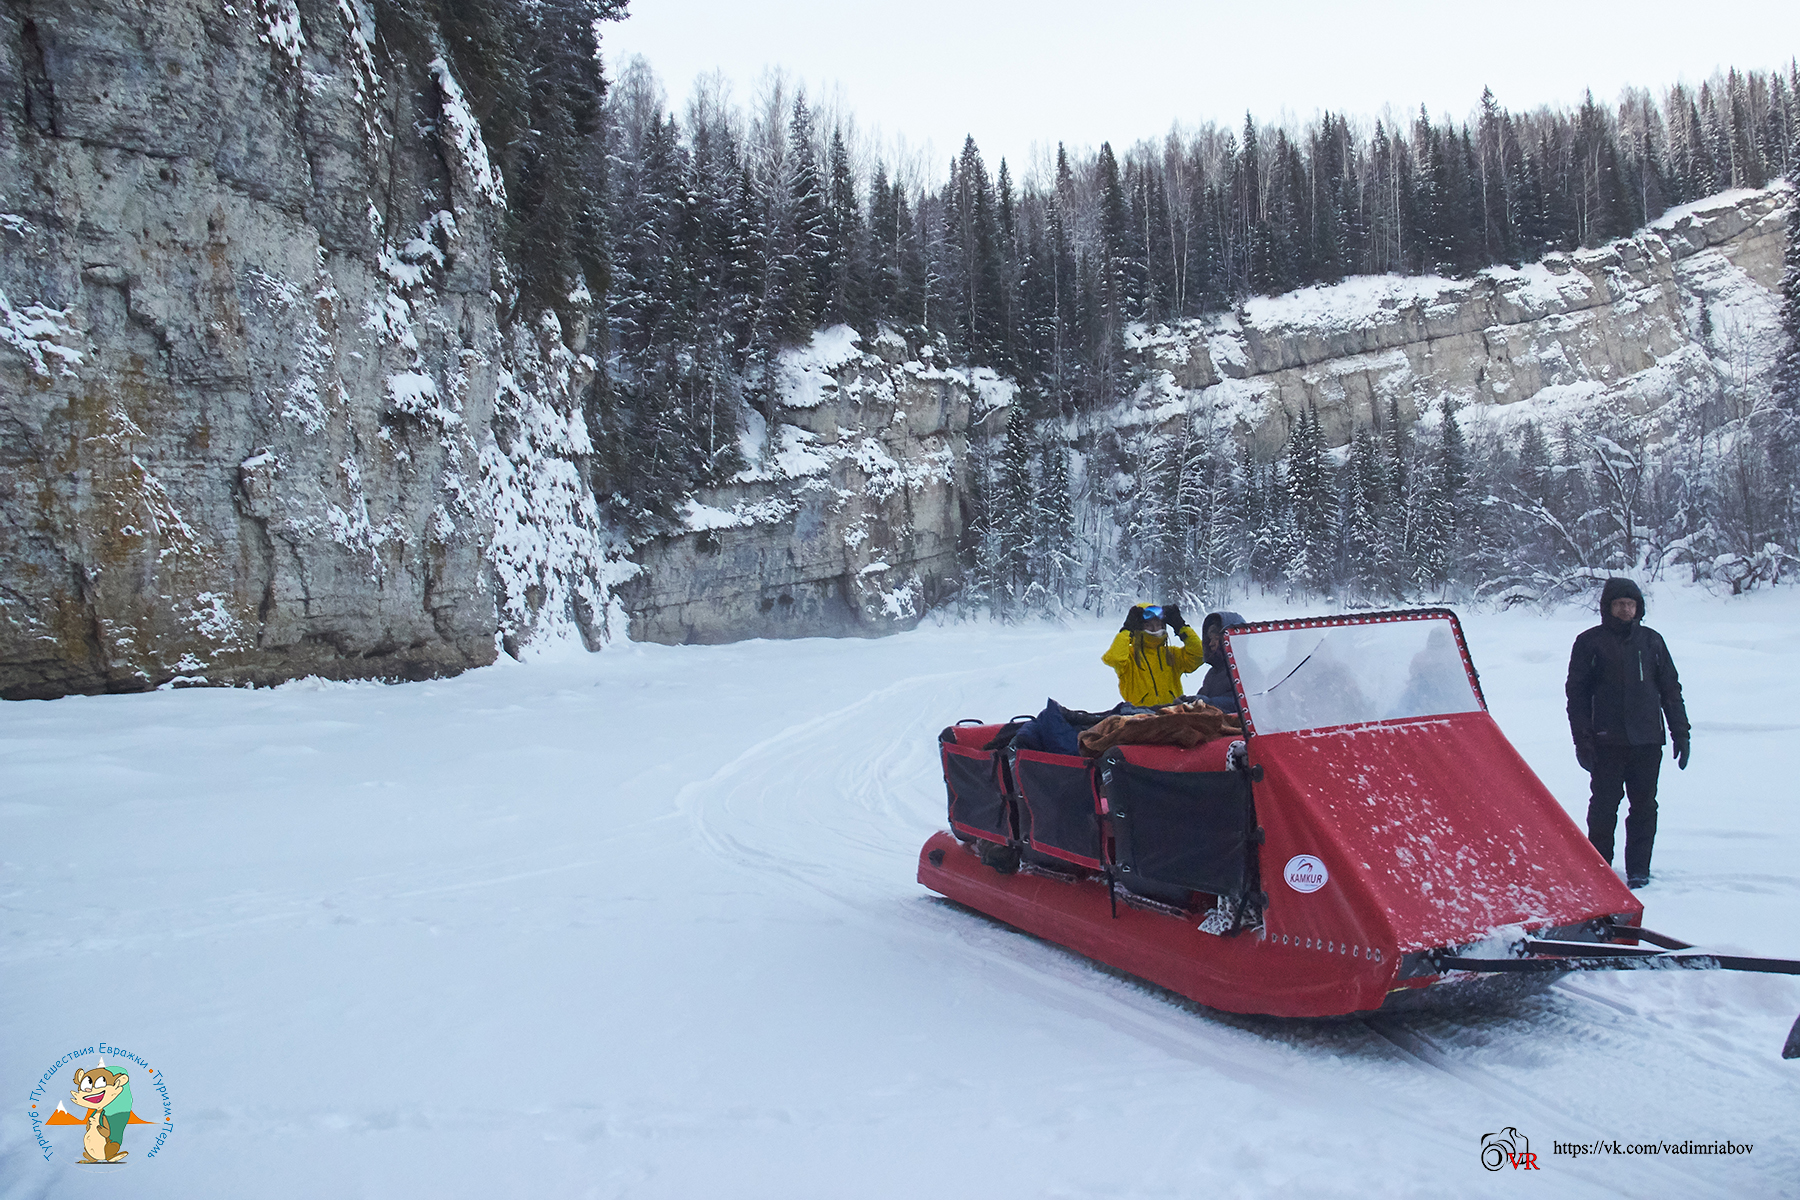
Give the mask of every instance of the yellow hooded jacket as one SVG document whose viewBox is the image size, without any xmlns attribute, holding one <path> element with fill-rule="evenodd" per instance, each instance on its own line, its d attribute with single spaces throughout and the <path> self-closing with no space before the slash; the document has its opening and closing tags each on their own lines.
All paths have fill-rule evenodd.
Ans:
<svg viewBox="0 0 1800 1200">
<path fill-rule="evenodd" d="M 1127 703 L 1143 707 L 1171 704 L 1183 694 L 1182 676 L 1197 669 L 1204 661 L 1203 643 L 1199 634 L 1190 626 L 1185 625 L 1177 631 L 1183 643 L 1180 647 L 1148 642 L 1142 636 L 1121 630 L 1101 660 L 1116 671 L 1122 696 Z"/>
</svg>

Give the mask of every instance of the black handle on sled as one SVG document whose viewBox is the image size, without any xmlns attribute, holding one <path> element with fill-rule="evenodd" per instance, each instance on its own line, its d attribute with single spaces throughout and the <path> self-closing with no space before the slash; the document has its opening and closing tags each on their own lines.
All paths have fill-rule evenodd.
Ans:
<svg viewBox="0 0 1800 1200">
<path fill-rule="evenodd" d="M 1636 927 L 1618 926 L 1611 931 L 1667 947 L 1659 950 L 1602 943 L 1573 942 L 1528 938 L 1521 943 L 1520 949 L 1537 957 L 1519 958 L 1479 959 L 1453 955 L 1427 955 L 1430 967 L 1440 972 L 1459 971 L 1486 973 L 1557 973 L 1582 970 L 1680 969 L 1737 971 L 1800 975 L 1800 961 L 1702 952 L 1679 940 Z M 1780 1053 L 1784 1059 L 1800 1059 L 1800 1017 L 1796 1018 Z"/>
<path fill-rule="evenodd" d="M 1800 964 L 1792 959 L 1753 959 L 1750 955 L 1665 952 L 1658 950 L 1637 950 L 1631 946 L 1607 946 L 1588 942 L 1582 955 L 1550 955 L 1536 959 L 1469 959 L 1455 954 L 1433 955 L 1430 965 L 1440 972 L 1633 972 L 1637 970 L 1687 970 L 1691 972 L 1758 972 L 1767 975 L 1800 975 Z"/>
</svg>

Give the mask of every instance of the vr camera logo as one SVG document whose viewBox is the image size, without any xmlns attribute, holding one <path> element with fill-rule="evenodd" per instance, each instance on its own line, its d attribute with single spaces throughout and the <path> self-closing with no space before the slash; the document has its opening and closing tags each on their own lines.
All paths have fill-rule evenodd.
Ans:
<svg viewBox="0 0 1800 1200">
<path fill-rule="evenodd" d="M 1496 1132 L 1484 1134 L 1481 1141 L 1481 1163 L 1487 1171 L 1497 1171 L 1508 1164 L 1514 1169 L 1539 1170 L 1536 1153 L 1530 1151 L 1527 1137 L 1510 1126 Z"/>
</svg>

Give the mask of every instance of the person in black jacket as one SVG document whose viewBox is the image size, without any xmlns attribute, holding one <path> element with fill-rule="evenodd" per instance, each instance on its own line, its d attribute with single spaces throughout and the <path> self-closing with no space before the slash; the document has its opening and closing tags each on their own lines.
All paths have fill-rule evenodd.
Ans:
<svg viewBox="0 0 1800 1200">
<path fill-rule="evenodd" d="M 1247 624 L 1240 614 L 1226 609 L 1207 614 L 1203 621 L 1201 633 L 1204 650 L 1204 662 L 1210 666 L 1197 693 L 1198 698 L 1229 713 L 1239 713 L 1240 707 L 1233 682 L 1225 660 L 1223 628 Z"/>
<path fill-rule="evenodd" d="M 1677 673 L 1662 636 L 1641 624 L 1645 606 L 1641 589 L 1630 579 L 1616 577 L 1606 581 L 1601 594 L 1601 624 L 1580 633 L 1573 646 L 1566 685 L 1567 709 L 1578 762 L 1592 777 L 1588 827 L 1590 842 L 1608 862 L 1612 861 L 1618 810 L 1623 795 L 1629 793 L 1625 855 L 1627 882 L 1633 889 L 1647 885 L 1657 820 L 1656 794 L 1666 718 L 1677 766 L 1685 771 L 1690 755 L 1690 728 Z"/>
</svg>

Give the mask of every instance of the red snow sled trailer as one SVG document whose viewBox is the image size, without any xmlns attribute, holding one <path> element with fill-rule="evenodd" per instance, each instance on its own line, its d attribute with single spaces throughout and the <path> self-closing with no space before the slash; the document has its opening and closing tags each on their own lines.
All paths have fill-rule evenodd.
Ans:
<svg viewBox="0 0 1800 1200">
<path fill-rule="evenodd" d="M 1227 657 L 1243 713 L 1245 736 L 1195 746 L 1117 745 L 1095 760 L 1010 747 L 1016 725 L 958 723 L 939 737 L 952 831 L 933 834 L 921 851 L 917 879 L 932 891 L 1218 1010 L 1292 1017 L 1344 1016 L 1550 980 L 1569 970 L 1674 967 L 1800 972 L 1800 963 L 1704 954 L 1641 927 L 1642 905 L 1598 854 L 1490 717 L 1457 617 L 1445 608 L 1249 624 L 1226 629 Z"/>
</svg>

